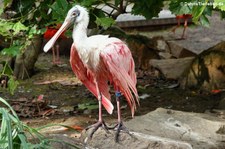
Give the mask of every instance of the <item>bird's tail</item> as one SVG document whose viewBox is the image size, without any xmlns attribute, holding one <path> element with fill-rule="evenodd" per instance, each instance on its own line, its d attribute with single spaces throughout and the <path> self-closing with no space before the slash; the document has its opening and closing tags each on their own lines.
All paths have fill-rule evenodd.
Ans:
<svg viewBox="0 0 225 149">
<path fill-rule="evenodd" d="M 109 114 L 112 114 L 113 112 L 114 107 L 109 99 L 107 99 L 103 94 L 102 96 L 102 103 L 105 108 Z"/>
</svg>

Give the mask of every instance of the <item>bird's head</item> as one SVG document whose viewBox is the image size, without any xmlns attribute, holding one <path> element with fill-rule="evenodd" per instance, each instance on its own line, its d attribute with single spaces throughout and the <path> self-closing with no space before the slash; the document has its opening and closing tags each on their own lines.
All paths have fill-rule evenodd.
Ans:
<svg viewBox="0 0 225 149">
<path fill-rule="evenodd" d="M 84 7 L 77 5 L 75 5 L 75 6 L 71 8 L 68 12 L 66 17 L 62 25 L 56 33 L 48 42 L 44 47 L 44 51 L 46 52 L 50 50 L 60 35 L 70 26 L 74 23 L 77 24 L 81 22 L 81 21 L 86 22 L 87 22 L 87 25 L 89 20 L 88 11 Z"/>
<path fill-rule="evenodd" d="M 65 20 L 70 20 L 75 23 L 78 23 L 82 21 L 86 21 L 86 19 L 89 19 L 88 12 L 89 11 L 85 10 L 87 9 L 81 6 L 77 5 L 75 6 L 69 10 L 67 16 Z"/>
</svg>

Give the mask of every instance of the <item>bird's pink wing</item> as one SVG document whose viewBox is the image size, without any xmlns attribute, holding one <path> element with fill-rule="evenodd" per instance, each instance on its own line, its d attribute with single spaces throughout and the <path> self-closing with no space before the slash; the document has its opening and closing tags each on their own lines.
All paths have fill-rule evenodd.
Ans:
<svg viewBox="0 0 225 149">
<path fill-rule="evenodd" d="M 100 56 L 105 66 L 105 67 L 110 74 L 110 82 L 113 83 L 115 89 L 121 91 L 122 93 L 125 97 L 131 109 L 132 115 L 133 117 L 136 106 L 136 101 L 139 105 L 138 92 L 137 94 L 136 83 L 136 76 L 134 62 L 130 51 L 128 47 L 122 41 L 120 42 L 114 42 L 110 44 L 107 45 L 103 51 L 102 49 Z"/>
<path fill-rule="evenodd" d="M 96 86 L 94 80 L 93 73 L 88 69 L 85 66 L 81 60 L 78 54 L 74 44 L 73 44 L 71 48 L 70 59 L 71 66 L 73 71 L 78 78 L 89 90 L 93 94 L 97 97 L 98 97 L 97 92 Z M 114 108 L 110 100 L 110 96 L 108 92 L 107 94 L 107 88 L 104 83 L 104 80 L 103 82 L 99 82 L 103 88 L 100 88 L 100 90 L 103 90 L 102 95 L 102 103 L 105 108 L 106 109 L 108 113 L 112 114 Z"/>
</svg>

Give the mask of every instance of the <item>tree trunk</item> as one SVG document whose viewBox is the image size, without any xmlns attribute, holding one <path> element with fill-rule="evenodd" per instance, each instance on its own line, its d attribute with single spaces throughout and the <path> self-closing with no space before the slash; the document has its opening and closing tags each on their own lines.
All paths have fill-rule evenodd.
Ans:
<svg viewBox="0 0 225 149">
<path fill-rule="evenodd" d="M 34 71 L 34 67 L 35 63 L 36 62 L 42 46 L 42 38 L 39 36 L 35 36 L 37 37 L 34 37 L 32 42 L 31 45 L 27 46 L 27 47 L 22 54 L 19 54 L 16 58 L 14 68 L 14 74 L 17 79 L 24 79 L 28 78 L 32 75 Z"/>
</svg>

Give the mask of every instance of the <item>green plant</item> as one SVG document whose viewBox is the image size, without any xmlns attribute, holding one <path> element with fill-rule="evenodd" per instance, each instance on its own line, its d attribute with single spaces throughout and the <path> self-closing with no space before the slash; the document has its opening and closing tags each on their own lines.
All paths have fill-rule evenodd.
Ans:
<svg viewBox="0 0 225 149">
<path fill-rule="evenodd" d="M 193 18 L 194 19 L 192 19 L 195 24 L 200 24 L 204 26 L 209 27 L 210 23 L 207 17 L 212 15 L 213 10 L 218 11 L 220 12 L 221 16 L 221 18 L 225 18 L 225 2 L 222 0 L 171 0 L 169 5 L 171 6 L 169 8 L 172 12 L 173 13 L 178 15 L 183 14 L 192 14 Z"/>
<path fill-rule="evenodd" d="M 3 76 L 7 76 L 9 79 L 8 83 L 7 81 L 8 87 L 8 89 L 12 95 L 18 84 L 18 83 L 13 76 L 13 71 L 11 68 L 9 63 L 11 58 L 14 57 L 20 53 L 30 42 L 29 42 L 30 40 L 24 44 L 21 42 L 24 37 L 22 36 L 23 32 L 27 31 L 29 29 L 20 22 L 13 23 L 13 22 L 0 19 L 0 29 L 1 27 L 0 36 L 1 34 L 4 38 L 5 37 L 6 42 L 9 42 L 10 47 L 7 47 L 3 49 L 0 53 L 0 55 L 5 57 L 5 59 L 0 61 L 1 66 L 2 64 L 2 69 L 0 69 L 0 77 Z"/>
<path fill-rule="evenodd" d="M 79 148 L 77 146 L 63 141 L 62 140 L 50 139 L 47 138 L 38 131 L 42 129 L 49 127 L 54 126 L 56 125 L 51 125 L 45 126 L 38 128 L 32 128 L 26 125 L 21 121 L 20 120 L 15 112 L 11 106 L 5 100 L 0 97 L 0 102 L 4 104 L 6 108 L 1 107 L 0 110 L 0 148 L 3 149 L 34 149 L 38 148 L 43 149 L 47 149 L 51 148 L 51 142 L 59 142 L 64 143 L 71 147 L 75 148 Z M 67 126 L 61 125 L 59 125 L 61 126 L 68 127 L 66 128 L 73 129 Z M 30 141 L 31 139 L 35 140 L 34 142 Z M 28 138 L 29 135 L 32 138 Z"/>
</svg>

